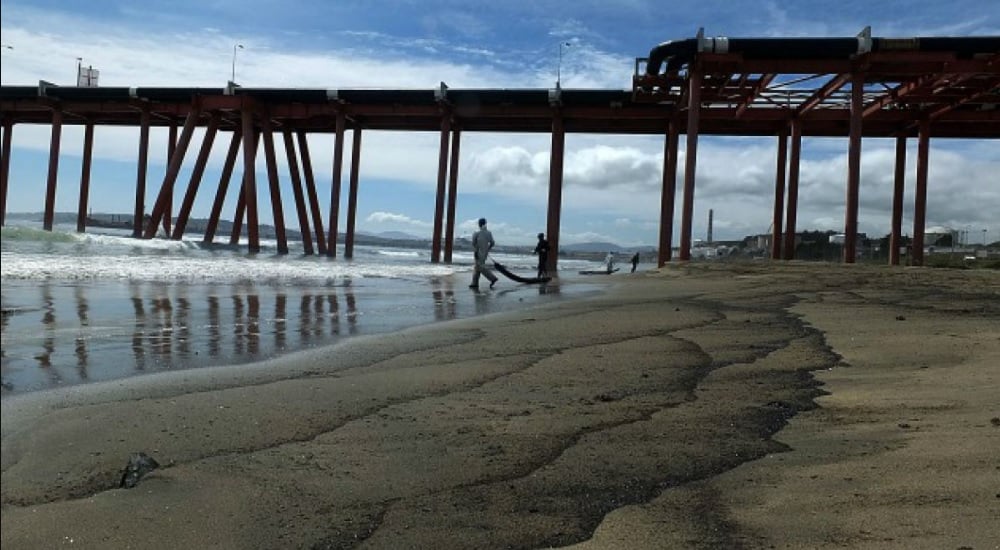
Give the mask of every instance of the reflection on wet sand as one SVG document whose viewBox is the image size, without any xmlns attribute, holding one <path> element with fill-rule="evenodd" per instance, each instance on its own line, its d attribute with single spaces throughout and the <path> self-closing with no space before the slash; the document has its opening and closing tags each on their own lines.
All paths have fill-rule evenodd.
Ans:
<svg viewBox="0 0 1000 550">
<path fill-rule="evenodd" d="M 154 315 L 152 324 L 149 328 L 154 330 L 159 329 L 158 334 L 152 335 L 147 332 L 147 339 L 151 340 L 151 346 L 153 351 L 160 355 L 170 356 L 171 352 L 171 341 L 173 326 L 172 305 L 169 297 L 161 296 L 151 299 L 151 304 Z"/>
<path fill-rule="evenodd" d="M 190 312 L 192 308 L 189 300 L 187 296 L 181 295 L 176 298 L 177 304 L 175 322 L 177 329 L 175 336 L 175 340 L 179 353 L 183 355 L 188 355 L 191 353 L 190 342 L 190 322 L 188 318 Z"/>
<path fill-rule="evenodd" d="M 143 300 L 139 295 L 136 283 L 130 283 L 130 298 L 135 314 L 135 323 L 131 341 L 133 354 L 135 358 L 135 367 L 137 371 L 141 371 L 145 369 L 145 348 L 143 344 L 143 337 L 146 327 L 146 318 Z"/>
<path fill-rule="evenodd" d="M 42 290 L 42 295 L 43 313 L 42 320 L 44 333 L 42 346 L 43 351 L 35 357 L 38 361 L 40 366 L 44 368 L 51 367 L 51 357 L 54 350 L 54 344 L 53 323 L 55 318 L 54 307 L 54 302 L 51 291 L 48 285 L 43 285 Z"/>
<path fill-rule="evenodd" d="M 38 287 L 40 308 L 17 317 L 15 326 L 11 326 L 12 315 L 5 309 L 3 327 L 5 342 L 9 336 L 21 349 L 16 358 L 5 348 L 3 356 L 4 388 L 17 391 L 114 378 L 155 370 L 168 370 L 254 361 L 286 351 L 334 342 L 338 337 L 363 333 L 361 302 L 350 280 L 337 287 L 280 289 L 266 287 L 214 285 L 198 286 L 129 282 L 125 296 L 110 305 L 101 288 L 41 283 Z M 455 293 L 449 285 L 434 285 L 431 294 L 434 321 L 448 320 L 457 317 Z M 387 318 L 374 314 L 367 331 L 383 330 Z M 371 294 L 362 294 L 363 299 L 386 300 Z M 39 373 L 24 362 L 30 356 Z"/>
<path fill-rule="evenodd" d="M 40 366 L 44 368 L 48 368 L 52 366 L 51 357 L 55 350 L 55 341 L 54 328 L 55 312 L 54 301 L 50 286 L 46 284 L 42 286 L 42 302 L 44 312 L 42 318 L 43 329 L 44 333 L 42 346 L 43 352 L 36 356 Z"/>
<path fill-rule="evenodd" d="M 454 318 L 456 314 L 455 309 L 455 299 L 453 290 L 444 290 L 436 289 L 431 293 L 433 294 L 435 309 L 435 319 L 439 321 L 446 320 Z"/>
<path fill-rule="evenodd" d="M 231 284 L 193 284 L 135 281 L 123 283 L 42 281 L 27 283 L 5 283 L 0 292 L 2 300 L 2 387 L 5 394 L 121 378 L 147 373 L 252 362 L 296 350 L 334 343 L 343 337 L 387 332 L 424 323 L 490 313 L 524 305 L 529 298 L 561 292 L 558 283 L 533 287 L 509 285 L 473 293 L 461 281 L 458 291 L 453 277 L 430 278 L 428 286 L 415 285 L 412 281 L 337 279 L 337 286 L 256 285 L 251 283 Z"/>
<path fill-rule="evenodd" d="M 208 295 L 208 321 L 207 327 L 209 335 L 208 342 L 208 352 L 210 356 L 217 356 L 220 352 L 220 327 L 219 298 L 214 295 Z"/>
<path fill-rule="evenodd" d="M 287 328 L 287 315 L 286 311 L 287 297 L 285 293 L 280 293 L 275 296 L 275 311 L 274 315 L 275 333 L 275 350 L 282 351 L 286 349 L 286 344 L 285 331 Z"/>
<path fill-rule="evenodd" d="M 86 340 L 82 335 L 78 335 L 75 340 L 75 354 L 77 361 L 77 368 L 78 374 L 82 380 L 88 379 L 87 366 L 88 355 L 87 353 Z M 74 293 L 76 300 L 76 308 L 78 320 L 81 328 L 89 325 L 88 312 L 88 302 L 84 293 L 82 287 L 74 287 Z"/>
<path fill-rule="evenodd" d="M 234 332 L 233 334 L 234 350 L 238 355 L 243 355 L 245 352 L 242 335 L 243 333 L 242 327 L 244 316 L 244 305 L 240 296 L 235 295 L 231 296 L 233 316 L 233 322 L 232 324 Z"/>
</svg>

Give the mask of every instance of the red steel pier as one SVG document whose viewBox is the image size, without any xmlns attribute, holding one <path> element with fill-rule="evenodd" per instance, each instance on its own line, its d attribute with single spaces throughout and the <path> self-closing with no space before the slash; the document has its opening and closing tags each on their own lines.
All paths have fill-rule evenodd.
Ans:
<svg viewBox="0 0 1000 550">
<path fill-rule="evenodd" d="M 699 135 L 776 136 L 777 148 L 771 258 L 793 259 L 801 140 L 805 137 L 845 137 L 849 159 L 845 181 L 844 262 L 855 262 L 862 138 L 895 138 L 897 151 L 891 226 L 891 265 L 898 265 L 907 138 L 918 139 L 912 263 L 922 266 L 930 138 L 1000 139 L 1000 37 L 877 38 L 866 30 L 854 38 L 706 38 L 701 30 L 696 37 L 662 43 L 636 62 L 632 89 L 472 89 L 366 90 L 244 88 L 231 84 L 225 88 L 64 87 L 47 84 L 0 87 L 0 118 L 3 130 L 0 163 L 0 224 L 5 214 L 13 134 L 17 124 L 48 125 L 52 128 L 43 227 L 52 229 L 62 126 L 85 126 L 77 230 L 85 230 L 89 196 L 90 163 L 95 125 L 139 127 L 135 200 L 135 238 L 153 238 L 162 226 L 174 240 L 183 234 L 215 139 L 222 132 L 230 141 L 204 240 L 212 243 L 237 162 L 243 160 L 231 242 L 237 242 L 245 222 L 250 251 L 259 251 L 256 156 L 262 142 L 279 253 L 288 251 L 274 142 L 282 138 L 304 251 L 335 256 L 346 133 L 350 129 L 353 143 L 348 175 L 345 256 L 353 254 L 362 131 L 440 131 L 440 146 L 431 261 L 452 261 L 461 133 L 465 132 L 545 132 L 551 135 L 547 231 L 551 246 L 550 273 L 557 267 L 566 132 L 663 135 L 665 147 L 659 241 L 659 265 L 671 260 L 679 137 L 686 136 L 678 259 L 689 261 Z M 170 130 L 169 162 L 151 210 L 146 213 L 148 136 L 153 126 Z M 306 136 L 312 133 L 334 134 L 332 194 L 324 204 L 318 196 Z M 193 162 L 190 179 L 182 189 L 176 181 L 183 165 Z M 196 153 L 188 155 L 195 127 L 206 129 Z"/>
</svg>

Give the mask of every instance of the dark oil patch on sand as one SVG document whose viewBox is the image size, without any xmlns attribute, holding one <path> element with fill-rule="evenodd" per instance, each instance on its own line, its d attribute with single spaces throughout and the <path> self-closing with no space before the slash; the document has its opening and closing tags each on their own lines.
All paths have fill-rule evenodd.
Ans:
<svg viewBox="0 0 1000 550">
<path fill-rule="evenodd" d="M 806 338 L 815 357 L 824 358 L 804 368 L 826 368 L 840 361 L 819 339 L 779 306 L 772 310 L 753 309 L 756 320 L 749 327 L 725 318 L 696 329 L 699 336 L 707 335 L 711 343 L 698 344 L 698 349 L 710 362 L 691 366 L 676 388 L 689 394 L 684 401 L 662 407 L 580 437 L 568 439 L 558 459 L 536 466 L 534 473 L 501 485 L 479 486 L 451 495 L 442 503 L 441 495 L 435 495 L 435 512 L 419 519 L 418 525 L 438 525 L 442 532 L 453 532 L 464 516 L 450 518 L 440 513 L 451 499 L 453 509 L 480 509 L 483 502 L 504 501 L 489 496 L 498 492 L 514 493 L 513 502 L 524 503 L 507 513 L 487 505 L 488 515 L 501 520 L 485 529 L 490 534 L 469 547 L 483 544 L 495 547 L 527 548 L 564 545 L 586 539 L 606 513 L 622 506 L 648 501 L 664 488 L 706 478 L 781 448 L 767 438 L 780 429 L 795 412 L 813 407 L 812 399 L 820 394 L 811 376 L 804 372 L 763 369 L 720 382 L 705 383 L 709 373 L 739 362 L 750 363 L 783 348 L 797 338 Z M 734 335 L 746 331 L 754 331 L 753 344 L 738 342 Z M 706 509 L 710 504 L 702 501 L 700 513 L 722 518 L 723 511 Z M 726 543 L 726 535 L 720 532 L 717 543 Z M 466 540 L 463 536 L 450 537 L 449 541 Z"/>
<path fill-rule="evenodd" d="M 444 427 L 423 424 L 416 409 L 395 418 L 414 424 L 413 431 L 434 438 L 449 438 L 456 447 L 472 447 L 485 438 L 481 453 L 457 462 L 488 472 L 480 478 L 425 491 L 355 509 L 328 510 L 321 520 L 303 513 L 296 517 L 260 518 L 262 522 L 292 523 L 318 537 L 300 541 L 312 548 L 352 548 L 363 538 L 371 547 L 530 548 L 566 545 L 587 539 L 606 513 L 626 505 L 647 502 L 665 489 L 701 480 L 784 447 L 768 439 L 799 411 L 814 408 L 813 399 L 822 393 L 809 370 L 833 366 L 840 361 L 818 333 L 785 311 L 792 299 L 749 299 L 745 305 L 702 299 L 653 304 L 665 311 L 698 309 L 705 319 L 693 325 L 664 330 L 647 327 L 642 333 L 607 339 L 581 353 L 609 358 L 602 378 L 569 383 L 565 391 L 547 392 L 542 400 L 531 396 L 542 382 L 532 382 L 532 372 L 559 369 L 558 358 L 572 352 L 563 350 L 474 390 L 441 396 L 435 410 L 457 406 L 454 401 L 477 404 L 471 417 L 456 417 Z M 712 523 L 701 542 L 731 547 L 725 512 L 714 499 L 699 493 L 689 511 Z M 617 360 L 640 342 L 663 357 L 663 362 L 636 375 L 634 365 Z M 495 422 L 508 424 L 509 429 L 484 434 L 478 427 L 472 437 L 449 436 L 447 430 L 481 425 L 492 407 L 507 412 Z M 794 346 L 796 355 L 809 358 L 800 365 L 772 366 L 757 363 Z M 540 426 L 548 426 L 551 433 L 543 442 L 530 435 Z M 517 391 L 499 392 L 487 385 L 509 382 Z M 737 364 L 742 368 L 727 376 L 710 376 Z M 304 503 L 324 498 L 314 493 Z M 533 426 L 520 432 L 517 425 Z"/>
</svg>

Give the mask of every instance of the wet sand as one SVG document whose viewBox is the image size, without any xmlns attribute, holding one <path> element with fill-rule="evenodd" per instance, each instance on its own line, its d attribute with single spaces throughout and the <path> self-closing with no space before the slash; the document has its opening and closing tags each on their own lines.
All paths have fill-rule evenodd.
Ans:
<svg viewBox="0 0 1000 550">
<path fill-rule="evenodd" d="M 608 279 L 609 291 L 601 296 L 421 327 L 386 336 L 360 337 L 332 349 L 313 350 L 260 365 L 190 371 L 9 398 L 2 401 L 2 544 L 4 548 L 181 548 L 540 548 L 572 545 L 591 548 L 997 548 L 1000 403 L 996 398 L 1000 360 L 1000 273 L 831 265 L 734 264 L 694 264 Z M 116 488 L 130 452 L 144 451 L 162 464 L 132 489 Z"/>
</svg>

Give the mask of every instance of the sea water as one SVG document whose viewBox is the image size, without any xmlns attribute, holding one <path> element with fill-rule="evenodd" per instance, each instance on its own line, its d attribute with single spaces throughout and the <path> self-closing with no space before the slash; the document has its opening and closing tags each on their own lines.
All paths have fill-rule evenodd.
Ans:
<svg viewBox="0 0 1000 550">
<path fill-rule="evenodd" d="M 275 242 L 263 240 L 261 253 L 248 254 L 245 240 L 240 247 L 202 245 L 198 235 L 185 236 L 182 240 L 136 239 L 123 230 L 96 228 L 78 234 L 74 227 L 57 225 L 52 232 L 43 230 L 40 223 L 19 221 L 0 229 L 0 257 L 2 316 L 2 395 L 122 378 L 147 373 L 212 366 L 244 364 L 311 347 L 329 345 L 355 335 L 384 333 L 426 323 L 467 317 L 527 306 L 596 290 L 588 284 L 522 285 L 502 278 L 494 291 L 467 289 L 473 268 L 470 253 L 455 252 L 452 264 L 430 262 L 430 249 L 356 246 L 352 259 L 344 259 L 342 246 L 335 257 L 302 254 L 301 244 L 289 242 L 290 254 L 278 255 Z M 493 258 L 517 273 L 532 277 L 537 259 L 531 255 L 497 254 Z M 576 263 L 568 259 L 566 269 L 575 273 Z"/>
</svg>

